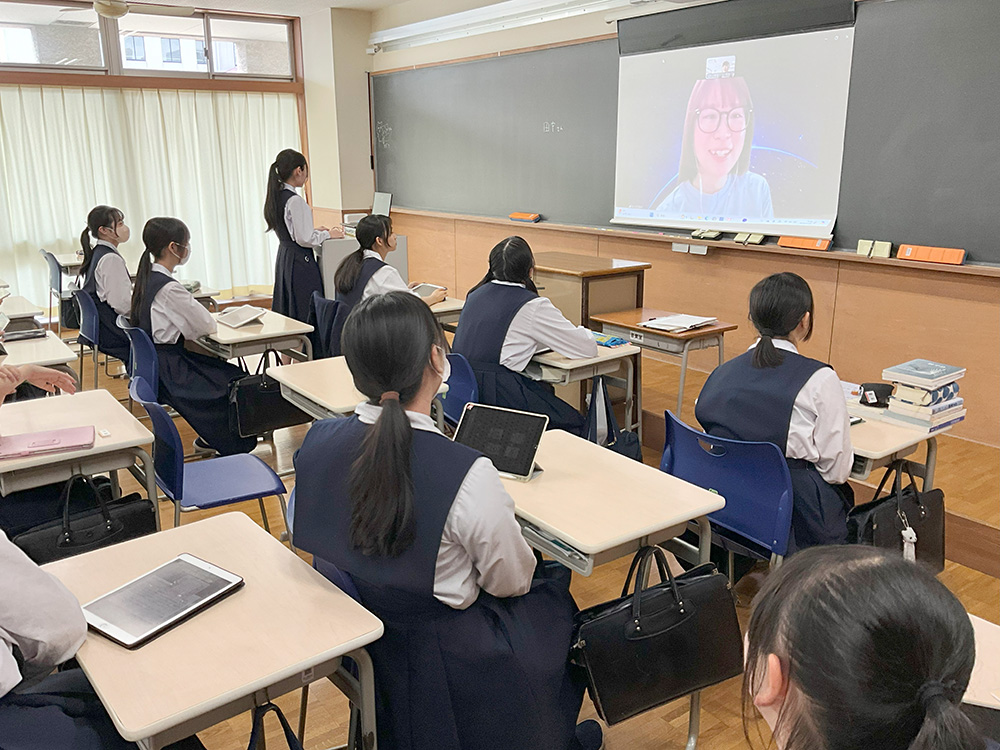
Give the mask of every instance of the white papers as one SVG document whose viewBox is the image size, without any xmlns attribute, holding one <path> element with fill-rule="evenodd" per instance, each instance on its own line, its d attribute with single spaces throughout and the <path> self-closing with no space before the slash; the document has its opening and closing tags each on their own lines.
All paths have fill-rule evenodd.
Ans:
<svg viewBox="0 0 1000 750">
<path fill-rule="evenodd" d="M 717 322 L 717 318 L 711 317 L 702 317 L 683 314 L 676 314 L 667 316 L 655 318 L 641 323 L 640 325 L 644 327 L 675 333 L 685 331 L 712 324 Z"/>
</svg>

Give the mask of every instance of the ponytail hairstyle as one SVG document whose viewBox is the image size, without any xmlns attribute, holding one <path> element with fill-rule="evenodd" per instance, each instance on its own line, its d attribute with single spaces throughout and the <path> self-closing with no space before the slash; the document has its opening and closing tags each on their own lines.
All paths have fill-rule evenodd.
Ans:
<svg viewBox="0 0 1000 750">
<path fill-rule="evenodd" d="M 519 236 L 510 236 L 494 246 L 489 255 L 489 270 L 482 280 L 471 289 L 470 293 L 494 280 L 523 284 L 528 290 L 537 293 L 537 289 L 531 277 L 535 266 L 533 254 L 527 242 Z"/>
<path fill-rule="evenodd" d="M 130 322 L 134 327 L 139 325 L 140 312 L 143 308 L 148 284 L 152 271 L 152 263 L 161 259 L 165 254 L 170 244 L 187 245 L 190 241 L 190 233 L 186 225 L 179 219 L 168 217 L 154 217 L 145 224 L 142 235 L 144 250 L 140 259 L 133 290 L 130 314 Z"/>
<path fill-rule="evenodd" d="M 115 207 L 100 205 L 90 211 L 87 218 L 87 227 L 80 236 L 80 240 L 84 255 L 84 259 L 80 271 L 80 277 L 86 277 L 92 262 L 93 254 L 93 249 L 88 235 L 92 235 L 95 239 L 99 239 L 99 228 L 106 228 L 113 229 L 117 223 L 124 220 L 124 213 Z"/>
<path fill-rule="evenodd" d="M 283 217 L 279 215 L 278 202 L 278 196 L 282 189 L 282 185 L 289 179 L 294 171 L 299 167 L 307 168 L 306 158 L 299 152 L 292 149 L 285 149 L 278 154 L 268 171 L 266 197 L 263 212 L 268 231 L 275 231 L 277 226 L 283 221 Z"/>
<path fill-rule="evenodd" d="M 392 229 L 391 219 L 385 215 L 372 214 L 364 217 L 359 221 L 355 231 L 355 237 L 359 243 L 359 248 L 345 258 L 338 267 L 335 273 L 334 280 L 335 288 L 340 294 L 347 295 L 354 289 L 360 275 L 364 260 L 364 250 L 371 250 L 379 239 L 388 244 Z"/>
<path fill-rule="evenodd" d="M 809 313 L 809 326 L 805 337 L 807 341 L 812 335 L 814 311 L 813 297 L 809 285 L 802 277 L 790 272 L 784 272 L 771 275 L 757 283 L 751 291 L 749 301 L 749 318 L 760 336 L 760 340 L 754 349 L 751 362 L 754 368 L 772 368 L 780 365 L 784 358 L 783 352 L 774 347 L 773 338 L 786 338 L 798 326 L 805 314 Z"/>
<path fill-rule="evenodd" d="M 956 597 L 925 567 L 867 546 L 817 546 L 797 553 L 769 575 L 753 606 L 747 636 L 748 646 L 743 686 L 743 720 L 745 736 L 753 747 L 748 726 L 755 711 L 752 701 L 764 679 L 769 654 L 777 655 L 787 678 L 787 691 L 773 731 L 785 750 L 983 750 L 986 741 L 959 707 L 976 659 L 974 633 L 969 617 Z"/>
<path fill-rule="evenodd" d="M 434 346 L 445 347 L 446 343 L 442 330 L 427 305 L 419 298 L 406 292 L 391 292 L 366 298 L 356 306 L 345 323 L 342 336 L 342 348 L 356 387 L 368 398 L 368 403 L 382 406 L 380 415 L 363 440 L 360 454 L 352 465 L 349 482 L 352 505 L 350 537 L 352 546 L 366 555 L 396 558 L 412 545 L 415 533 L 413 484 L 411 462 L 412 429 L 404 408 L 419 392 Z"/>
</svg>

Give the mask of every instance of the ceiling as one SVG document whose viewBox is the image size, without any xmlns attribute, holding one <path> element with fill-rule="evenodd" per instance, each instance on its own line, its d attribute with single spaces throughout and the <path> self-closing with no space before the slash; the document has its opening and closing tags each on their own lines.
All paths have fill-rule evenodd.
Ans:
<svg viewBox="0 0 1000 750">
<path fill-rule="evenodd" d="M 306 16 L 326 10 L 332 7 L 374 10 L 405 1 L 403 0 L 160 0 L 155 4 L 164 4 L 193 7 L 210 10 L 225 10 L 276 15 Z"/>
</svg>

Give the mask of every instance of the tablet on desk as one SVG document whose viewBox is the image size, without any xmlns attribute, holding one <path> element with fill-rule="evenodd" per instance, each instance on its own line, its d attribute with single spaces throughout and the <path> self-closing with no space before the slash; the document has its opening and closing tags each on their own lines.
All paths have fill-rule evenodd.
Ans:
<svg viewBox="0 0 1000 750">
<path fill-rule="evenodd" d="M 422 297 L 428 297 L 437 290 L 444 290 L 447 288 L 428 283 L 421 283 L 411 289 Z"/>
<path fill-rule="evenodd" d="M 266 309 L 243 304 L 242 306 L 228 308 L 217 316 L 217 321 L 231 328 L 238 328 L 262 317 L 266 314 Z"/>
<path fill-rule="evenodd" d="M 454 436 L 454 441 L 478 450 L 491 460 L 499 473 L 504 476 L 526 482 L 543 470 L 534 463 L 540 442 L 548 423 L 548 416 L 469 402 L 464 409 Z"/>
<path fill-rule="evenodd" d="M 128 649 L 138 647 L 241 587 L 244 582 L 241 577 L 198 558 L 185 553 L 82 607 L 89 627 Z"/>
</svg>

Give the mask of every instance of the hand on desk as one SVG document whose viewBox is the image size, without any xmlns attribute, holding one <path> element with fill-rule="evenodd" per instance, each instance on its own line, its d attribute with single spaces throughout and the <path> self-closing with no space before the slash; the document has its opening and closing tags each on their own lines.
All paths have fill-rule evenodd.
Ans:
<svg viewBox="0 0 1000 750">
<path fill-rule="evenodd" d="M 11 366 L 0 366 L 0 402 L 15 390 L 22 380 L 18 369 Z"/>
<path fill-rule="evenodd" d="M 29 383 L 50 393 L 58 389 L 66 393 L 72 394 L 76 392 L 76 383 L 72 376 L 65 372 L 32 364 L 27 364 L 13 369 L 19 372 L 21 380 Z"/>
<path fill-rule="evenodd" d="M 345 235 L 343 225 L 337 225 L 333 227 L 317 227 L 318 230 L 323 231 L 327 231 L 330 235 L 331 238 L 343 238 Z"/>
<path fill-rule="evenodd" d="M 447 288 L 440 288 L 434 290 L 432 293 L 422 298 L 430 307 L 445 300 L 447 295 Z M 407 286 L 411 290 L 425 282 L 412 282 Z"/>
</svg>

